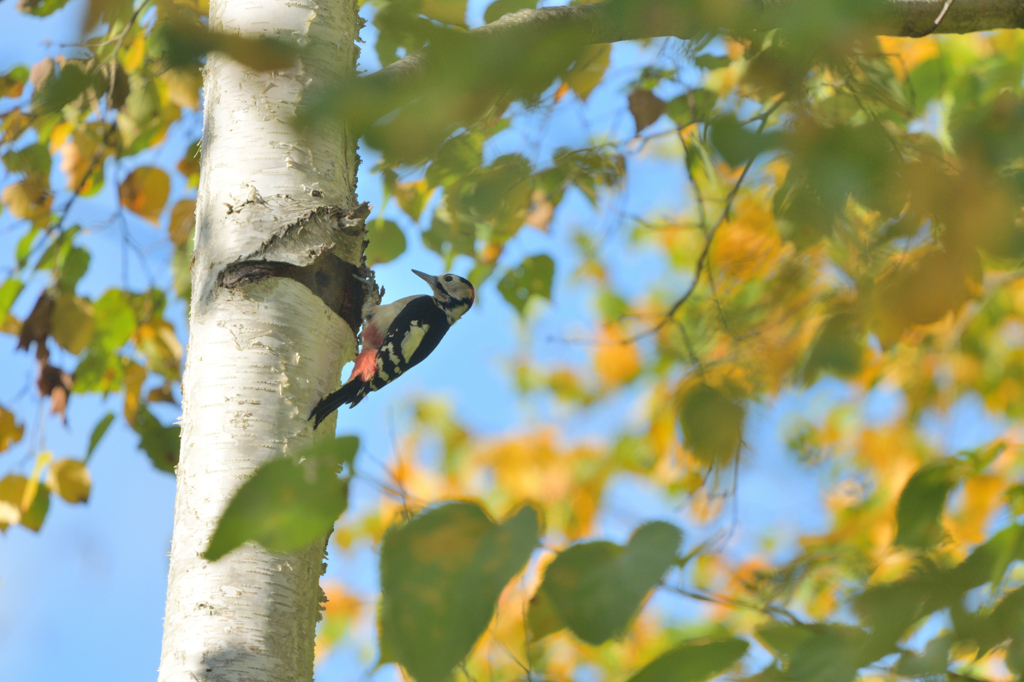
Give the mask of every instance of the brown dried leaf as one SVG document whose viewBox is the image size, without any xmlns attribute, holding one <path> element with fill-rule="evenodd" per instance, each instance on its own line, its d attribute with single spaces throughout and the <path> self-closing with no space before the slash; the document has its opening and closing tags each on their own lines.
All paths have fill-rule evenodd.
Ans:
<svg viewBox="0 0 1024 682">
<path fill-rule="evenodd" d="M 41 395 L 50 397 L 51 407 L 51 414 L 58 414 L 66 423 L 66 408 L 68 399 L 73 383 L 72 375 L 46 363 L 41 370 L 37 385 Z"/>
<path fill-rule="evenodd" d="M 628 97 L 630 111 L 634 118 L 636 125 L 636 133 L 638 134 L 645 128 L 655 122 L 666 109 L 666 103 L 646 89 L 635 89 Z"/>
<path fill-rule="evenodd" d="M 18 350 L 27 350 L 32 342 L 36 342 L 39 348 L 45 348 L 46 338 L 50 335 L 51 323 L 51 314 L 54 304 L 54 299 L 49 293 L 43 292 L 29 316 L 23 323 L 19 339 Z"/>
</svg>

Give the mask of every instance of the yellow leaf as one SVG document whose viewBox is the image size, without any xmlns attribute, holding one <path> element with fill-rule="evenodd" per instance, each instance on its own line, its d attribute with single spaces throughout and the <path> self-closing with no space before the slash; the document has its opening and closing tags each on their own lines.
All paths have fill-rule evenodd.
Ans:
<svg viewBox="0 0 1024 682">
<path fill-rule="evenodd" d="M 74 503 L 84 502 L 88 500 L 91 486 L 91 477 L 83 462 L 71 459 L 56 460 L 50 467 L 47 476 L 47 485 L 64 499 L 69 502 Z"/>
<path fill-rule="evenodd" d="M 577 95 L 581 100 L 585 100 L 601 80 L 609 63 L 611 47 L 608 43 L 588 47 L 583 53 L 569 72 L 562 79 Z"/>
<path fill-rule="evenodd" d="M 145 370 L 138 364 L 131 361 L 125 371 L 124 383 L 125 401 L 124 413 L 129 424 L 133 424 L 137 415 L 140 404 L 140 398 L 141 386 L 146 376 Z"/>
<path fill-rule="evenodd" d="M 21 519 L 21 501 L 27 481 L 23 476 L 10 475 L 0 481 L 0 530 L 5 530 L 10 525 L 19 523 Z"/>
<path fill-rule="evenodd" d="M 121 203 L 134 212 L 153 223 L 157 222 L 169 195 L 169 179 L 166 173 L 158 168 L 148 167 L 142 167 L 131 173 L 121 186 L 120 191 Z"/>
<path fill-rule="evenodd" d="M 46 181 L 36 178 L 30 178 L 6 186 L 0 194 L 0 201 L 7 206 L 12 215 L 37 222 L 47 219 L 50 211 L 51 197 Z"/>
<path fill-rule="evenodd" d="M 418 220 L 425 203 L 431 198 L 435 188 L 429 188 L 425 179 L 412 182 L 398 183 L 395 188 L 395 196 L 401 208 L 414 220 Z"/>
<path fill-rule="evenodd" d="M 199 94 L 202 83 L 201 76 L 198 71 L 172 70 L 165 71 L 161 76 L 167 86 L 167 100 L 180 108 L 197 110 L 199 103 Z"/>
<path fill-rule="evenodd" d="M 121 63 L 124 69 L 130 73 L 136 71 L 142 64 L 145 57 L 147 37 L 145 32 L 140 32 L 121 53 Z"/>
<path fill-rule="evenodd" d="M 69 294 L 63 294 L 57 299 L 51 314 L 51 335 L 61 346 L 73 354 L 78 354 L 87 346 L 92 337 L 95 325 L 92 313 L 92 306 L 88 301 Z"/>
<path fill-rule="evenodd" d="M 594 368 L 599 380 L 604 388 L 614 388 L 630 381 L 635 378 L 640 369 L 640 357 L 635 343 L 628 341 L 621 332 L 610 327 L 604 330 L 601 340 L 594 354 Z"/>
<path fill-rule="evenodd" d="M 195 225 L 196 200 L 184 200 L 178 202 L 172 210 L 169 228 L 169 235 L 172 242 L 179 247 L 183 246 L 189 238 Z"/>
<path fill-rule="evenodd" d="M 467 0 L 423 0 L 420 12 L 429 17 L 446 23 L 458 25 L 463 25 L 465 17 Z"/>
<path fill-rule="evenodd" d="M 0 452 L 6 449 L 14 443 L 20 440 L 23 434 L 23 427 L 16 424 L 13 414 L 0 407 Z"/>
</svg>

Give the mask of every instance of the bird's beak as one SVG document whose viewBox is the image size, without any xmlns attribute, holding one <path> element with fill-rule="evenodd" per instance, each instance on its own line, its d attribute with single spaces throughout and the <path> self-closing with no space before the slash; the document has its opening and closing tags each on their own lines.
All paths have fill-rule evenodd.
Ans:
<svg viewBox="0 0 1024 682">
<path fill-rule="evenodd" d="M 429 275 L 425 273 L 413 269 L 412 272 L 419 277 L 424 280 L 430 285 L 432 289 L 436 291 L 440 288 L 439 281 L 438 277 Z"/>
</svg>

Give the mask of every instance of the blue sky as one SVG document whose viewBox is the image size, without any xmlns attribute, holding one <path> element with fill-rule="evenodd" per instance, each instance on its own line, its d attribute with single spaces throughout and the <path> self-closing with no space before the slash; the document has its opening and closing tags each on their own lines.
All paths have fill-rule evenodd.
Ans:
<svg viewBox="0 0 1024 682">
<path fill-rule="evenodd" d="M 67 428 L 46 414 L 35 390 L 35 370 L 29 355 L 15 352 L 16 339 L 0 334 L 0 354 L 5 368 L 0 386 L 0 402 L 28 422 L 26 441 L 0 456 L 0 474 L 28 469 L 37 450 L 52 449 L 57 456 L 81 457 L 94 424 L 109 410 L 119 416 L 89 463 L 95 485 L 88 505 L 71 506 L 55 499 L 40 534 L 13 527 L 0 537 L 0 671 L 13 682 L 153 679 L 158 666 L 174 496 L 174 478 L 153 468 L 137 447 L 137 436 L 121 423 L 122 397 L 73 396 Z M 528 327 L 499 295 L 494 278 L 480 290 L 478 305 L 460 322 L 430 359 L 395 385 L 341 414 L 338 433 L 356 433 L 364 440 L 361 461 L 390 461 L 392 428 L 403 429 L 414 397 L 438 393 L 451 403 L 459 417 L 483 434 L 500 434 L 543 423 L 564 421 L 548 402 L 526 404 L 514 390 L 507 368 L 518 354 L 585 364 L 587 346 L 552 341 L 593 333 L 592 303 L 586 288 L 573 281 L 571 234 L 578 229 L 601 237 L 602 250 L 617 254 L 611 276 L 624 293 L 639 293 L 666 273 L 657 254 L 632 247 L 621 213 L 652 215 L 684 208 L 682 163 L 650 153 L 630 160 L 629 186 L 594 212 L 580 196 L 570 196 L 558 212 L 550 234 L 525 228 L 500 259 L 499 273 L 527 256 L 545 253 L 556 258 L 553 302 L 534 305 Z M 799 466 L 784 450 L 784 433 L 796 417 L 820 415 L 827 405 L 852 398 L 835 384 L 752 408 L 748 425 L 748 444 L 735 512 L 724 521 L 741 528 L 732 542 L 748 550 L 759 533 L 768 532 L 784 546 L 798 534 L 823 528 L 818 472 Z M 93 296 L 111 286 L 166 287 L 171 278 L 164 267 L 170 249 L 161 233 L 140 222 L 129 225 L 150 263 L 148 273 L 134 254 L 124 254 L 119 223 L 110 219 L 117 182 L 138 165 L 174 164 L 202 126 L 198 114 L 191 114 L 159 147 L 117 167 L 108 166 L 108 180 L 100 198 L 77 203 L 72 218 L 83 225 L 93 261 L 78 291 Z M 544 121 L 529 117 L 487 146 L 489 158 L 536 143 L 541 155 L 561 145 L 585 145 L 589 134 L 631 135 L 633 122 L 623 111 L 623 85 L 635 76 L 638 47 L 616 46 L 609 81 L 599 88 L 585 107 L 571 103 Z M 59 45 L 75 41 L 83 2 L 76 0 L 46 21 L 18 13 L 13 2 L 0 3 L 0 71 L 61 52 Z M 613 484 L 605 503 L 616 512 L 602 516 L 602 534 L 617 541 L 626 538 L 638 522 L 657 517 L 684 524 L 678 509 L 643 482 L 624 479 Z M 400 223 L 409 241 L 408 252 L 376 270 L 390 297 L 427 292 L 410 267 L 438 274 L 442 259 L 421 247 L 417 226 L 389 207 L 384 214 Z M 343 557 L 333 547 L 328 577 L 341 577 L 369 597 L 376 588 L 375 557 L 367 547 Z M 979 405 L 965 404 L 957 413 L 961 429 L 942 424 L 936 433 L 951 450 L 974 444 L 995 428 Z M 617 403 L 562 424 L 571 438 L 608 434 L 607 420 L 628 411 L 629 395 Z M 368 661 L 344 650 L 321 665 L 318 679 L 363 680 Z M 359 196 L 381 210 L 380 180 L 370 173 L 376 158 L 364 149 L 359 181 Z M 0 216 L 0 276 L 9 270 L 17 232 L 7 214 Z M 899 414 L 899 399 L 878 394 L 864 404 L 867 415 L 883 420 Z M 359 479 L 353 487 L 353 506 L 372 504 L 378 492 Z M 689 528 L 688 547 L 713 534 L 719 527 Z M 26 291 L 14 310 L 22 318 L 35 299 Z M 177 177 L 168 206 L 189 194 Z M 363 50 L 363 69 L 375 69 L 373 50 Z M 171 318 L 180 322 L 185 311 L 180 302 L 171 305 Z M 472 2 L 470 18 L 481 16 L 484 4 Z M 177 416 L 165 408 L 158 416 L 167 424 Z M 456 260 L 455 271 L 466 275 L 469 264 Z M 387 669 L 373 679 L 398 679 Z"/>
</svg>

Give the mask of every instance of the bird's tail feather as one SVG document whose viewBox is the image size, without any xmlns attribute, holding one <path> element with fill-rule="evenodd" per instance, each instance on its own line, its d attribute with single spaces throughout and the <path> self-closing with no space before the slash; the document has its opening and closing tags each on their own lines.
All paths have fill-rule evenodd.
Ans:
<svg viewBox="0 0 1024 682">
<path fill-rule="evenodd" d="M 314 431 L 323 420 L 342 405 L 349 404 L 353 407 L 363 399 L 369 390 L 368 383 L 357 377 L 353 378 L 338 390 L 323 398 L 313 410 L 309 418 L 314 421 Z"/>
</svg>

